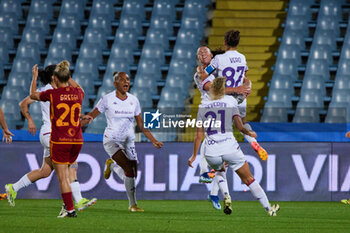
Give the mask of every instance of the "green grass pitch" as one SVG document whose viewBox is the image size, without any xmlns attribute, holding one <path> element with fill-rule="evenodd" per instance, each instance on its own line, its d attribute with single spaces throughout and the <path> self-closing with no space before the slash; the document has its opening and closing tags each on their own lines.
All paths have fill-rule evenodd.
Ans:
<svg viewBox="0 0 350 233">
<path fill-rule="evenodd" d="M 125 200 L 98 200 L 96 204 L 80 213 L 76 219 L 56 219 L 61 207 L 61 200 L 16 200 L 16 207 L 10 207 L 5 199 L 0 204 L 0 232 L 17 232 L 21 233 L 28 232 L 146 232 L 225 232 L 238 232 L 242 233 L 251 232 L 262 233 L 267 232 L 271 233 L 280 232 L 286 233 L 305 232 L 325 232 L 329 233 L 340 232 L 350 232 L 350 207 L 337 202 L 279 202 L 281 208 L 277 217 L 269 217 L 257 201 L 242 202 L 244 201 L 233 202 L 233 211 L 231 215 L 226 215 L 221 211 L 213 209 L 209 201 L 150 201 L 142 200 L 138 202 L 139 206 L 145 209 L 145 213 L 130 213 L 127 209 L 129 203 Z"/>
</svg>

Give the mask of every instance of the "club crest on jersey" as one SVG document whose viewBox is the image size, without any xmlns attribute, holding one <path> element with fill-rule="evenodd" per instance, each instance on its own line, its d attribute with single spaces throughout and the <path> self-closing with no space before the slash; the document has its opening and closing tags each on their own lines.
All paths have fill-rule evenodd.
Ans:
<svg viewBox="0 0 350 233">
<path fill-rule="evenodd" d="M 160 128 L 161 125 L 160 116 L 163 114 L 159 112 L 159 110 L 155 111 L 157 112 L 144 112 L 143 116 L 144 120 L 144 128 L 152 129 L 156 128 Z"/>
</svg>

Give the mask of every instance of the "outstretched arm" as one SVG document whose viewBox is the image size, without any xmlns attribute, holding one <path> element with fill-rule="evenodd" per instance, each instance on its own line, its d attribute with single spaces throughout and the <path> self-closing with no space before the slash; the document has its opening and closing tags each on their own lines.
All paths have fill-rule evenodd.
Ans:
<svg viewBox="0 0 350 233">
<path fill-rule="evenodd" d="M 257 138 L 257 136 L 256 132 L 248 130 L 243 126 L 242 120 L 240 116 L 236 115 L 234 117 L 234 121 L 235 125 L 239 131 L 243 133 L 244 134 L 245 134 L 254 138 Z"/>
<path fill-rule="evenodd" d="M 161 148 L 163 145 L 163 143 L 156 140 L 152 134 L 149 129 L 145 129 L 143 126 L 143 120 L 140 113 L 140 115 L 135 116 L 135 118 L 137 125 L 141 131 L 152 143 L 157 149 Z"/>
<path fill-rule="evenodd" d="M 82 127 L 86 125 L 86 124 L 90 124 L 94 118 L 95 119 L 99 114 L 100 116 L 101 111 L 100 113 L 96 107 L 93 110 L 87 114 L 83 116 L 82 115 L 81 125 Z"/>
<path fill-rule="evenodd" d="M 9 130 L 5 120 L 5 117 L 1 108 L 0 109 L 0 126 L 2 127 L 3 131 L 3 141 L 5 141 L 7 143 L 11 143 L 12 141 L 12 136 L 14 136 Z"/>
<path fill-rule="evenodd" d="M 189 159 L 188 161 L 188 165 L 193 168 L 192 164 L 195 160 L 201 143 L 204 135 L 204 129 L 202 126 L 201 128 L 197 128 L 197 133 L 193 143 L 193 151 L 192 155 Z"/>
<path fill-rule="evenodd" d="M 34 102 L 36 102 L 29 97 L 31 96 L 28 96 L 22 100 L 19 104 L 20 108 L 22 113 L 28 121 L 28 132 L 31 134 L 35 135 L 36 133 L 36 127 L 34 122 L 29 112 L 29 110 L 28 106 Z"/>
</svg>

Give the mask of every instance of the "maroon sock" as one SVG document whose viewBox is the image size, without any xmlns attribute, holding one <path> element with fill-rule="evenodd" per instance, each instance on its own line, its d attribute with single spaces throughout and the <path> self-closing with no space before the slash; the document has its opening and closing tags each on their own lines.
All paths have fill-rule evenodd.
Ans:
<svg viewBox="0 0 350 233">
<path fill-rule="evenodd" d="M 63 201 L 65 205 L 67 211 L 71 211 L 74 210 L 74 206 L 73 201 L 72 192 L 66 192 L 68 193 L 63 193 L 61 194 L 62 196 Z"/>
</svg>

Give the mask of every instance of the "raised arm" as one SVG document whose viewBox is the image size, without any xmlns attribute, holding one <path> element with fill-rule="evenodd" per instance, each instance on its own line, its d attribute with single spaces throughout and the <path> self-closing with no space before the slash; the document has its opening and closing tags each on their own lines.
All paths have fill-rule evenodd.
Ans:
<svg viewBox="0 0 350 233">
<path fill-rule="evenodd" d="M 38 68 L 37 64 L 35 64 L 32 69 L 33 78 L 32 79 L 30 90 L 30 97 L 32 100 L 36 100 L 40 101 L 40 94 L 41 93 L 37 92 L 37 82 L 38 72 Z"/>
<path fill-rule="evenodd" d="M 199 148 L 203 138 L 204 134 L 204 128 L 202 127 L 198 128 L 197 129 L 197 133 L 193 143 L 193 151 L 192 155 L 189 159 L 188 162 L 188 166 L 192 167 L 193 168 L 192 164 L 195 160 L 198 153 Z"/>
<path fill-rule="evenodd" d="M 143 126 L 143 120 L 141 114 L 136 116 L 135 117 L 135 118 L 137 125 L 141 131 L 152 143 L 157 149 L 161 148 L 163 145 L 163 143 L 156 140 L 152 134 L 149 129 L 145 129 Z"/>
<path fill-rule="evenodd" d="M 24 115 L 28 122 L 28 132 L 31 134 L 35 135 L 36 133 L 36 127 L 34 122 L 29 112 L 29 108 L 28 106 L 34 102 L 36 102 L 29 97 L 31 96 L 28 96 L 22 100 L 19 104 L 19 106 L 23 115 Z"/>
</svg>

